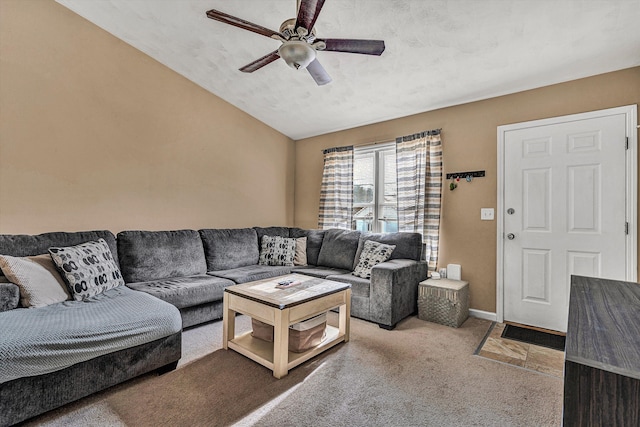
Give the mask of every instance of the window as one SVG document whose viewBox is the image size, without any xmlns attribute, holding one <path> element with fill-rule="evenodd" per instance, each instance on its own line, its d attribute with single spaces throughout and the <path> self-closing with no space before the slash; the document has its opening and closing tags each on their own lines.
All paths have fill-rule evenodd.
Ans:
<svg viewBox="0 0 640 427">
<path fill-rule="evenodd" d="M 361 231 L 384 232 L 396 232 L 398 228 L 397 205 L 396 158 L 395 143 L 354 149 L 353 172 L 353 224 L 352 228 Z"/>
</svg>

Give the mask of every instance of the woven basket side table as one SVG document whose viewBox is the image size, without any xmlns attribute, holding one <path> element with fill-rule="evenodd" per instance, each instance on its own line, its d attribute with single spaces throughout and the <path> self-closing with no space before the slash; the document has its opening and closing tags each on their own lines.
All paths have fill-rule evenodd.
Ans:
<svg viewBox="0 0 640 427">
<path fill-rule="evenodd" d="M 469 291 L 468 282 L 448 279 L 428 279 L 419 284 L 418 306 L 420 319 L 433 322 L 452 327 L 457 328 L 468 318 L 469 308 Z"/>
</svg>

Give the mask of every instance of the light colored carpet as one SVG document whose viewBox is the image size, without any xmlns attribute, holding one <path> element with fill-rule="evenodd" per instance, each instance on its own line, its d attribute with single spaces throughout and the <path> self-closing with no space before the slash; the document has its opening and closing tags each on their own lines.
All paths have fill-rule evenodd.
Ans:
<svg viewBox="0 0 640 427">
<path fill-rule="evenodd" d="M 352 319 L 351 340 L 290 371 L 289 375 L 280 380 L 275 379 L 269 370 L 234 352 L 221 350 L 222 321 L 187 330 L 183 337 L 183 359 L 177 370 L 162 376 L 147 375 L 34 419 L 28 425 L 65 426 L 165 426 L 438 426 L 557 426 L 561 424 L 562 401 L 562 380 L 473 355 L 488 329 L 491 322 L 470 318 L 459 330 L 411 318 L 400 323 L 394 331 L 386 331 L 369 322 Z M 241 315 L 237 321 L 238 330 L 249 329 L 249 319 Z M 330 312 L 330 323 L 337 324 L 337 316 Z"/>
</svg>

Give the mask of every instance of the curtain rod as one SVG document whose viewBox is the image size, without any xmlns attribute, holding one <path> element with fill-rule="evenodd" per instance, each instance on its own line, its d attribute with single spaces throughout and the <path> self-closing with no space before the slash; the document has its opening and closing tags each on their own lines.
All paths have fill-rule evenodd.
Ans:
<svg viewBox="0 0 640 427">
<path fill-rule="evenodd" d="M 381 140 L 372 142 L 365 142 L 357 144 L 352 144 L 351 146 L 355 148 L 355 147 L 368 146 L 372 146 L 385 143 L 395 143 L 395 139 L 389 139 L 385 140 Z M 328 149 L 325 149 L 327 148 L 321 150 L 321 152 L 323 152 Z M 332 147 L 335 148 L 337 147 Z"/>
<path fill-rule="evenodd" d="M 351 146 L 355 148 L 356 147 L 367 146 L 371 146 L 379 144 L 388 143 L 395 143 L 397 139 L 398 138 L 391 138 L 393 139 L 377 140 L 379 141 L 369 142 L 365 142 L 357 144 L 352 144 Z M 440 132 L 442 128 L 439 128 L 432 131 L 422 131 L 425 132 L 430 132 L 428 133 L 435 131 Z M 323 152 L 327 149 L 323 149 L 321 151 Z M 423 132 L 419 132 L 417 133 L 421 133 Z M 404 137 L 399 137 L 402 138 Z"/>
<path fill-rule="evenodd" d="M 387 140 L 382 140 L 371 142 L 365 142 L 357 144 L 353 144 L 354 147 L 366 146 L 369 145 L 376 145 L 386 143 L 394 143 L 395 141 L 395 139 L 385 139 Z"/>
</svg>

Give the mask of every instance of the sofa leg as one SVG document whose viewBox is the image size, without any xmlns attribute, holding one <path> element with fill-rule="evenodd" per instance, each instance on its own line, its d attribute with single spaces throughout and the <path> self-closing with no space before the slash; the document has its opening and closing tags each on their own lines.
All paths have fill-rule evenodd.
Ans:
<svg viewBox="0 0 640 427">
<path fill-rule="evenodd" d="M 396 325 L 390 325 L 378 324 L 379 327 L 386 330 L 392 330 L 394 329 Z"/>
<path fill-rule="evenodd" d="M 159 374 L 157 375 L 162 375 L 172 371 L 176 369 L 177 367 L 178 361 L 173 361 L 175 362 L 170 363 L 159 368 L 155 371 Z"/>
</svg>

